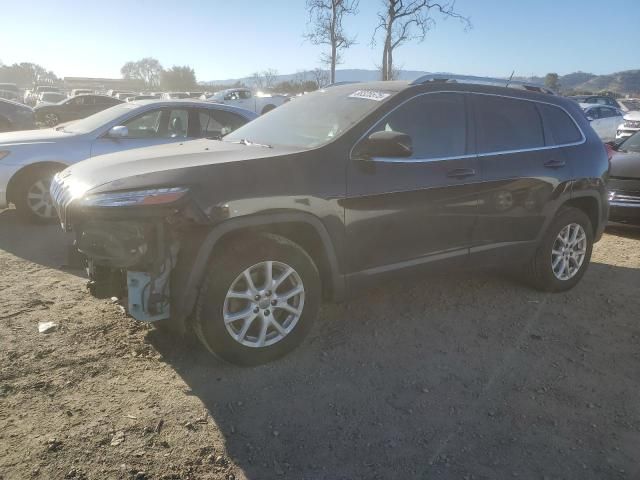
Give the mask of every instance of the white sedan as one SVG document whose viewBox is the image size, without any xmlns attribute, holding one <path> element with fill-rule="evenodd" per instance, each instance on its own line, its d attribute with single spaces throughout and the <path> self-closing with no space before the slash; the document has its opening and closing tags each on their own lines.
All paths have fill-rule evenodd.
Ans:
<svg viewBox="0 0 640 480">
<path fill-rule="evenodd" d="M 47 221 L 56 217 L 49 191 L 51 180 L 54 174 L 77 162 L 103 154 L 150 146 L 166 144 L 200 138 L 220 138 L 258 116 L 253 112 L 229 106 L 191 100 L 174 100 L 156 101 L 149 100 L 120 104 L 80 120 L 48 129 L 13 132 L 0 134 L 0 210 L 12 202 L 22 217 L 36 221 Z"/>
<path fill-rule="evenodd" d="M 616 139 L 623 139 L 627 138 L 631 136 L 640 130 L 640 111 L 632 111 L 625 113 L 623 121 L 618 127 L 617 132 Z"/>
<path fill-rule="evenodd" d="M 617 108 L 610 106 L 595 104 L 581 103 L 580 105 L 590 122 L 592 127 L 603 141 L 603 142 L 615 141 L 618 127 L 623 120 L 623 112 Z"/>
</svg>

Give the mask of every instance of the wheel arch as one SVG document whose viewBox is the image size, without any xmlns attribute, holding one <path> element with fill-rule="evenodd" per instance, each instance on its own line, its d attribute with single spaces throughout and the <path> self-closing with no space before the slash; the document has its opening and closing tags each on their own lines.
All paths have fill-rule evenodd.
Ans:
<svg viewBox="0 0 640 480">
<path fill-rule="evenodd" d="M 273 104 L 266 104 L 261 111 L 261 115 L 262 115 L 269 112 L 270 111 L 275 109 L 277 107 Z"/>
<path fill-rule="evenodd" d="M 245 235 L 268 233 L 279 235 L 292 241 L 305 249 L 315 262 L 319 270 L 325 296 L 337 300 L 344 299 L 346 290 L 344 276 L 340 273 L 337 257 L 333 243 L 325 226 L 316 216 L 302 212 L 284 212 L 249 216 L 227 220 L 216 226 L 207 233 L 197 249 L 183 267 L 189 270 L 178 275 L 182 281 L 178 282 L 179 287 L 173 311 L 177 321 L 184 321 L 192 312 L 212 255 L 228 242 Z"/>
<path fill-rule="evenodd" d="M 31 174 L 41 168 L 58 167 L 62 170 L 68 167 L 68 165 L 60 161 L 43 161 L 26 165 L 15 173 L 8 182 L 7 187 L 7 202 L 14 202 L 16 191 L 22 179 L 26 178 Z"/>
<path fill-rule="evenodd" d="M 592 195 L 580 195 L 582 196 L 572 197 L 562 204 L 562 206 L 573 207 L 583 211 L 590 219 L 592 226 L 594 238 L 598 238 L 601 222 L 601 208 L 599 199 Z"/>
</svg>

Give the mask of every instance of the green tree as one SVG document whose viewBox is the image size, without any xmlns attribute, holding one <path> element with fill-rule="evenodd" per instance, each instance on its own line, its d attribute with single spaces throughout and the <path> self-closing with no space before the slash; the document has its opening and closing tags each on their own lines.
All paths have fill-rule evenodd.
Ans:
<svg viewBox="0 0 640 480">
<path fill-rule="evenodd" d="M 188 66 L 173 66 L 172 68 L 162 71 L 160 78 L 160 85 L 162 89 L 172 91 L 184 91 L 195 90 L 198 86 L 194 69 Z"/>
<path fill-rule="evenodd" d="M 545 79 L 544 83 L 546 87 L 551 89 L 555 91 L 557 91 L 560 89 L 559 76 L 557 73 L 547 73 L 545 77 Z"/>
<path fill-rule="evenodd" d="M 147 88 L 154 88 L 159 86 L 160 82 L 160 77 L 163 70 L 161 64 L 157 59 L 151 57 L 147 57 L 138 61 L 125 63 L 121 69 L 121 74 L 124 79 L 141 80 Z"/>
</svg>

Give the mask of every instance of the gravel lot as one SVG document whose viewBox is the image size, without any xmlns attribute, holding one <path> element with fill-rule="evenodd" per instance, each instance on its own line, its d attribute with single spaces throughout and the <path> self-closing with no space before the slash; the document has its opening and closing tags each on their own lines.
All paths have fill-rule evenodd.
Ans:
<svg viewBox="0 0 640 480">
<path fill-rule="evenodd" d="M 194 341 L 180 340 L 127 318 L 114 303 L 89 297 L 81 271 L 65 268 L 64 235 L 56 228 L 21 225 L 10 210 L 0 213 L 0 479 L 333 479 L 639 479 L 640 467 L 640 230 L 612 228 L 594 250 L 593 262 L 582 283 L 571 292 L 555 295 L 538 293 L 498 272 L 468 272 L 408 280 L 374 290 L 348 303 L 324 306 L 317 326 L 302 347 L 284 360 L 258 368 L 242 369 L 216 363 Z M 55 320 L 60 328 L 49 334 L 38 333 L 38 321 Z"/>
</svg>

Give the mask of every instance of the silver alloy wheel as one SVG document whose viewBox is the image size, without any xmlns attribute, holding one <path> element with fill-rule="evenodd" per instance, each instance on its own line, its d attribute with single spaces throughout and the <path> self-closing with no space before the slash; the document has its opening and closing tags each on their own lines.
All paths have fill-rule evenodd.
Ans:
<svg viewBox="0 0 640 480">
<path fill-rule="evenodd" d="M 44 120 L 45 125 L 52 127 L 56 126 L 59 122 L 59 119 L 57 115 L 52 113 L 50 113 L 45 115 Z"/>
<path fill-rule="evenodd" d="M 294 329 L 300 318 L 304 307 L 305 291 L 301 276 L 290 266 L 280 261 L 264 261 L 249 267 L 236 278 L 228 290 L 223 307 L 223 318 L 228 332 L 234 340 L 247 347 L 268 347 L 282 340 Z"/>
<path fill-rule="evenodd" d="M 50 177 L 45 179 L 39 179 L 32 184 L 27 191 L 27 204 L 30 210 L 37 216 L 44 219 L 48 219 L 53 218 L 56 214 L 50 193 L 50 187 L 51 181 Z"/>
<path fill-rule="evenodd" d="M 553 273 L 560 280 L 565 281 L 571 279 L 578 273 L 584 262 L 586 256 L 587 246 L 587 236 L 582 226 L 575 223 L 564 226 L 558 235 L 552 247 L 551 262 Z"/>
</svg>

